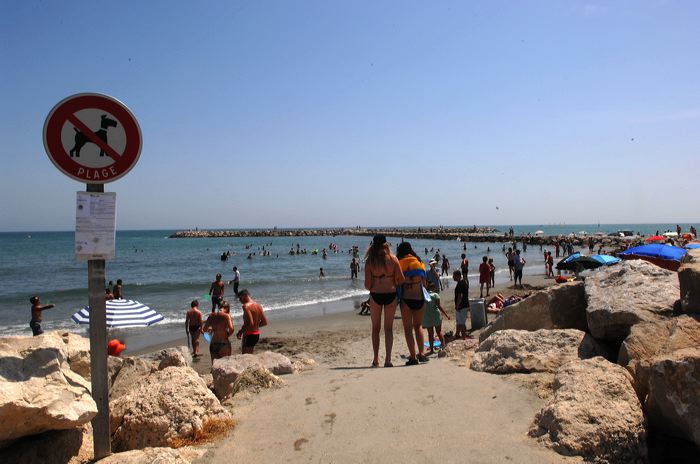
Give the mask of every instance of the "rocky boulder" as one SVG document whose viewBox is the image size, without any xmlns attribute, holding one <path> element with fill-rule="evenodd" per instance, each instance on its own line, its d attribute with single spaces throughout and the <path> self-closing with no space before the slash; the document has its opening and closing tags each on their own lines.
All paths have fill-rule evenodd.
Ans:
<svg viewBox="0 0 700 464">
<path fill-rule="evenodd" d="M 51 430 L 64 430 L 78 427 L 90 421 L 97 414 L 97 407 L 90 394 L 90 384 L 87 380 L 70 369 L 66 345 L 58 333 L 52 332 L 36 337 L 10 337 L 0 339 L 0 443 Z"/>
<path fill-rule="evenodd" d="M 237 378 L 232 387 L 230 397 L 241 391 L 248 391 L 253 393 L 257 393 L 264 389 L 278 388 L 285 384 L 280 378 L 273 374 L 268 370 L 260 366 L 252 366 L 245 369 Z"/>
<path fill-rule="evenodd" d="M 204 454 L 204 450 L 198 450 L 193 448 L 187 447 L 176 449 L 161 447 L 155 448 L 147 448 L 122 452 L 113 454 L 97 462 L 101 464 L 177 464 L 188 464 L 199 458 Z"/>
<path fill-rule="evenodd" d="M 691 441 L 700 447 L 700 348 L 691 348 L 657 356 L 652 360 L 648 378 L 648 393 L 644 408 L 649 418 L 651 426 L 669 435 Z"/>
<path fill-rule="evenodd" d="M 534 293 L 527 298 L 513 305 L 504 308 L 496 319 L 482 331 L 479 338 L 482 342 L 496 331 L 509 329 L 534 331 L 542 329 L 572 329 L 587 331 L 586 310 L 586 300 L 583 282 L 572 282 L 550 287 L 545 290 Z"/>
<path fill-rule="evenodd" d="M 88 380 L 90 380 L 90 339 L 74 333 L 65 332 L 61 334 L 62 339 L 66 345 L 68 359 L 68 363 L 71 369 Z"/>
<path fill-rule="evenodd" d="M 115 400 L 129 391 L 138 381 L 147 376 L 156 369 L 154 364 L 150 361 L 144 359 L 127 357 L 120 363 L 117 361 L 111 361 L 113 367 L 118 370 L 112 381 L 112 385 L 109 392 L 110 400 Z M 110 367 L 108 362 L 108 368 Z"/>
<path fill-rule="evenodd" d="M 585 289 L 588 305 L 586 311 L 589 330 L 595 338 L 617 343 L 622 342 L 629 333 L 632 326 L 640 322 L 649 322 L 660 321 L 672 316 L 674 302 L 678 299 L 679 291 L 678 279 L 675 272 L 669 271 L 642 260 L 626 260 L 614 266 L 600 268 L 588 276 L 585 281 Z"/>
<path fill-rule="evenodd" d="M 181 346 L 177 347 L 162 350 L 154 355 L 153 360 L 159 370 L 172 366 L 179 367 L 185 367 L 190 365 L 192 361 L 192 357 L 191 354 L 186 346 Z"/>
<path fill-rule="evenodd" d="M 665 321 L 640 323 L 632 327 L 630 334 L 625 340 L 621 346 L 618 357 L 618 364 L 627 367 L 634 380 L 634 387 L 641 401 L 644 402 L 648 392 L 649 376 L 653 358 L 658 355 L 669 354 L 680 349 L 700 347 L 700 322 L 692 317 L 684 315 Z"/>
<path fill-rule="evenodd" d="M 561 367 L 555 377 L 553 385 L 554 394 L 548 403 L 536 416 L 529 435 L 538 438 L 547 446 L 564 455 L 577 455 L 596 462 L 610 463 L 635 462 L 645 456 L 646 426 L 641 406 L 631 385 L 630 374 L 623 368 L 600 357 L 590 359 L 573 361 Z"/>
<path fill-rule="evenodd" d="M 678 271 L 678 276 L 680 291 L 681 310 L 685 313 L 689 313 L 700 314 L 700 261 L 695 259 L 691 262 L 682 264 Z"/>
<path fill-rule="evenodd" d="M 110 418 L 110 429 L 112 433 L 112 446 L 115 451 L 121 451 L 151 447 L 180 445 L 189 442 L 194 443 L 213 429 L 232 427 L 232 417 L 193 369 L 186 367 L 168 367 L 162 370 L 153 372 L 142 378 L 129 390 L 111 403 Z"/>
<path fill-rule="evenodd" d="M 556 372 L 559 367 L 573 360 L 589 358 L 601 354 L 601 350 L 593 339 L 584 332 L 574 329 L 561 329 L 530 331 L 509 329 L 496 332 L 480 344 L 474 355 L 471 364 L 471 370 L 500 374 L 539 372 Z"/>
<path fill-rule="evenodd" d="M 276 375 L 291 374 L 293 371 L 293 366 L 290 360 L 285 356 L 278 353 L 268 351 L 258 354 L 250 354 L 234 355 L 214 360 L 212 368 L 212 372 L 214 385 L 214 391 L 219 399 L 223 399 L 231 395 L 233 391 L 233 386 L 238 376 L 242 374 L 247 368 L 256 366 L 264 368 Z"/>
</svg>

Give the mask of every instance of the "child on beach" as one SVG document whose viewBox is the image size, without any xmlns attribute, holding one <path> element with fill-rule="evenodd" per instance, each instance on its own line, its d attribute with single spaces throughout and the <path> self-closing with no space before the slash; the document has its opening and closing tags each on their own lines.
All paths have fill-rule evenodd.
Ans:
<svg viewBox="0 0 700 464">
<path fill-rule="evenodd" d="M 191 302 L 191 309 L 186 312 L 185 328 L 192 343 L 193 354 L 193 358 L 197 358 L 199 356 L 199 339 L 202 332 L 202 328 L 203 316 L 198 307 L 199 303 L 196 299 Z"/>
<path fill-rule="evenodd" d="M 493 258 L 489 258 L 488 263 L 490 268 L 491 286 L 492 288 L 495 287 L 495 273 L 496 269 Z"/>
<path fill-rule="evenodd" d="M 55 305 L 51 304 L 41 306 L 40 296 L 32 296 L 29 301 L 32 305 L 31 310 L 31 319 L 29 325 L 32 330 L 33 336 L 37 336 L 44 333 L 41 327 L 42 318 L 42 312 L 55 307 Z"/>
<path fill-rule="evenodd" d="M 113 289 L 113 293 L 114 299 L 123 299 L 122 290 L 123 282 L 122 284 L 122 279 L 118 279 Z"/>
<path fill-rule="evenodd" d="M 440 296 L 432 282 L 428 282 L 427 289 L 431 298 L 431 302 L 426 302 L 425 307 L 425 312 L 423 317 L 422 326 L 427 329 L 428 333 L 429 347 L 429 353 L 434 354 L 434 339 L 436 333 L 441 345 L 441 349 L 444 349 L 445 343 L 441 328 L 442 323 L 441 312 L 449 321 L 450 319 L 449 315 L 444 310 L 440 303 Z"/>
</svg>

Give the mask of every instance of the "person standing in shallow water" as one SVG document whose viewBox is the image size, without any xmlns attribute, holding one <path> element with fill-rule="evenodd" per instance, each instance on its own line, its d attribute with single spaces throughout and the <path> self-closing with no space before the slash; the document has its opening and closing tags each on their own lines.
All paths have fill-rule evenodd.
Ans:
<svg viewBox="0 0 700 464">
<path fill-rule="evenodd" d="M 40 335 L 44 333 L 41 327 L 41 323 L 43 319 L 42 311 L 56 307 L 52 304 L 45 305 L 41 305 L 40 296 L 34 296 L 30 298 L 30 303 L 32 304 L 31 311 L 31 319 L 29 325 L 32 330 L 34 336 Z"/>
<path fill-rule="evenodd" d="M 397 256 L 405 280 L 401 287 L 401 300 L 400 304 L 402 321 L 407 345 L 410 355 L 406 365 L 416 365 L 420 362 L 429 362 L 424 353 L 424 341 L 422 324 L 425 307 L 425 300 L 423 290 L 426 283 L 426 273 L 424 265 L 413 250 L 409 242 L 401 242 L 397 249 Z M 419 346 L 416 354 L 416 344 Z"/>
<path fill-rule="evenodd" d="M 382 324 L 382 308 L 384 312 L 385 358 L 384 367 L 393 367 L 391 359 L 393 344 L 393 324 L 397 303 L 396 288 L 404 282 L 404 277 L 398 260 L 392 253 L 384 235 L 378 234 L 373 237 L 372 242 L 365 255 L 364 286 L 370 293 L 369 303 L 372 329 L 371 333 L 373 353 L 372 367 L 379 367 L 379 348 L 380 332 Z"/>
<path fill-rule="evenodd" d="M 211 285 L 209 291 L 209 295 L 211 295 L 212 308 L 212 312 L 216 311 L 217 308 L 221 308 L 221 304 L 223 300 L 225 291 L 225 286 L 220 273 L 216 273 L 215 281 Z"/>
</svg>

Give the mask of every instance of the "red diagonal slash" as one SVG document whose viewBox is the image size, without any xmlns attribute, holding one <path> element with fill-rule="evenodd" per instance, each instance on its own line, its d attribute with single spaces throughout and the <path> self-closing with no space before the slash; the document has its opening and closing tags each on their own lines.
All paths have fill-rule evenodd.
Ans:
<svg viewBox="0 0 700 464">
<path fill-rule="evenodd" d="M 92 142 L 99 147 L 111 157 L 114 161 L 118 161 L 122 157 L 117 152 L 101 139 L 95 135 L 95 133 L 89 128 L 73 114 L 70 114 L 67 118 L 68 122 L 72 124 L 84 135 Z"/>
</svg>

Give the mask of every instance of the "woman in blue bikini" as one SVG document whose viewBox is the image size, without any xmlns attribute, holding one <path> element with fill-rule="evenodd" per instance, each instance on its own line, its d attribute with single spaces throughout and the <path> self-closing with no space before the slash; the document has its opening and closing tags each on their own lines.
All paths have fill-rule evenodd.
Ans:
<svg viewBox="0 0 700 464">
<path fill-rule="evenodd" d="M 366 289 L 370 291 L 370 296 L 369 300 L 372 330 L 371 334 L 372 338 L 373 358 L 372 367 L 379 367 L 379 343 L 381 326 L 382 308 L 384 309 L 384 328 L 386 353 L 384 367 L 393 367 L 391 356 L 393 344 L 393 324 L 397 303 L 397 287 L 403 283 L 404 277 L 401 271 L 398 259 L 392 254 L 384 235 L 376 234 L 365 256 L 365 277 L 364 284 Z"/>
</svg>

